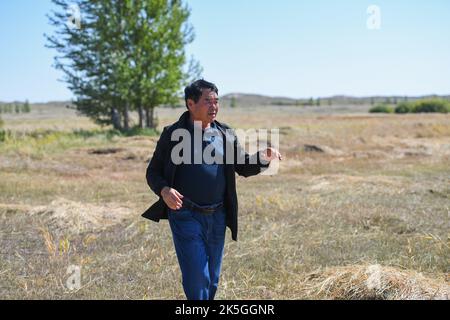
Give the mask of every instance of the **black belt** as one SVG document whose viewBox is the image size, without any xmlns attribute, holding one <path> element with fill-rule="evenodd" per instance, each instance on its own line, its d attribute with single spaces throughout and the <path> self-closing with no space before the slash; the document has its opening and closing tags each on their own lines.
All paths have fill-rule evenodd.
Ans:
<svg viewBox="0 0 450 320">
<path fill-rule="evenodd" d="M 182 199 L 183 203 L 182 207 L 188 208 L 188 209 L 202 213 L 207 214 L 211 214 L 213 213 L 223 206 L 223 202 L 222 202 L 216 204 L 204 206 L 199 205 L 190 200 L 185 197 Z"/>
</svg>

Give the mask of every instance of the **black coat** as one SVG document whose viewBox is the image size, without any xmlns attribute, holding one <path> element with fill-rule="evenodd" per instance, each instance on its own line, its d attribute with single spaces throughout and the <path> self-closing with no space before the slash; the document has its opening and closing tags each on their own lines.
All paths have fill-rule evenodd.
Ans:
<svg viewBox="0 0 450 320">
<path fill-rule="evenodd" d="M 166 186 L 173 187 L 175 174 L 177 166 L 172 162 L 170 157 L 172 149 L 179 141 L 171 141 L 171 136 L 173 131 L 179 128 L 188 129 L 189 111 L 186 111 L 177 122 L 169 126 L 165 127 L 156 146 L 153 156 L 147 168 L 146 177 L 148 185 L 160 199 L 155 203 L 142 214 L 143 217 L 157 222 L 161 219 L 168 219 L 167 206 L 161 196 L 161 190 Z M 226 190 L 224 205 L 226 210 L 226 222 L 232 233 L 232 239 L 237 241 L 238 218 L 238 204 L 236 190 L 235 173 L 245 177 L 259 174 L 262 168 L 266 168 L 269 164 L 262 164 L 259 158 L 259 152 L 251 156 L 244 152 L 245 163 L 241 164 L 237 164 L 237 153 L 243 151 L 234 133 L 231 135 L 225 135 L 225 131 L 230 128 L 225 124 L 215 121 L 217 127 L 223 135 L 224 145 L 233 143 L 234 147 L 225 148 L 225 158 L 226 156 L 226 150 L 234 150 L 234 162 L 231 164 L 225 162 Z M 257 162 L 250 163 L 250 158 L 257 156 Z"/>
</svg>

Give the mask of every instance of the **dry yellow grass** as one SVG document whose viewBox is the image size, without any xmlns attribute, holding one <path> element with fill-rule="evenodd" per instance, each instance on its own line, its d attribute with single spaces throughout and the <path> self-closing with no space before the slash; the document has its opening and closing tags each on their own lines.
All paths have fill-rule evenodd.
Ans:
<svg viewBox="0 0 450 320">
<path fill-rule="evenodd" d="M 450 246 L 450 138 L 450 115 L 432 115 L 305 114 L 302 108 L 265 108 L 222 110 L 218 119 L 238 128 L 281 128 L 280 148 L 285 158 L 277 175 L 237 179 L 240 209 L 239 242 L 232 242 L 228 231 L 221 282 L 217 299 L 421 299 L 448 298 Z M 5 298 L 170 299 L 184 299 L 180 274 L 168 224 L 164 221 L 158 224 L 141 219 L 140 215 L 156 198 L 145 183 L 145 169 L 158 137 L 116 137 L 108 139 L 101 135 L 76 135 L 69 133 L 74 129 L 99 129 L 93 124 L 69 114 L 62 115 L 70 124 L 60 122 L 57 114 L 51 118 L 6 119 L 5 126 L 19 135 L 27 131 L 27 136 L 0 145 L 0 270 L 1 277 L 0 296 Z M 72 292 L 65 286 L 69 265 L 81 266 L 82 288 Z M 160 127 L 175 121 L 184 109 L 158 109 Z M 50 135 L 35 138 L 29 131 L 54 129 Z M 310 151 L 305 145 L 319 146 L 324 152 Z M 94 152 L 113 148 L 115 152 Z"/>
</svg>

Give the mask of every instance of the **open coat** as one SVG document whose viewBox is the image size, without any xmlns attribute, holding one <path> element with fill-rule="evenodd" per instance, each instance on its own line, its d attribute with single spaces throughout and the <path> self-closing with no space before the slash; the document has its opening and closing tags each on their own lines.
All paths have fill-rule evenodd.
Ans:
<svg viewBox="0 0 450 320">
<path fill-rule="evenodd" d="M 160 199 L 155 203 L 142 214 L 143 217 L 157 222 L 161 219 L 168 219 L 168 208 L 161 196 L 161 191 L 165 186 L 173 187 L 175 175 L 177 167 L 171 160 L 171 155 L 172 149 L 178 142 L 171 139 L 173 131 L 180 128 L 188 129 L 189 111 L 186 111 L 177 122 L 164 128 L 148 166 L 146 172 L 146 179 L 148 184 L 151 189 Z M 259 174 L 263 168 L 269 167 L 269 163 L 263 164 L 260 159 L 259 152 L 251 156 L 244 152 L 236 136 L 228 126 L 222 123 L 215 121 L 217 127 L 223 136 L 225 158 L 227 159 L 227 151 L 232 149 L 233 155 L 233 161 L 225 162 L 226 190 L 224 204 L 226 211 L 226 222 L 231 231 L 233 240 L 237 241 L 238 221 L 238 205 L 236 189 L 235 173 L 245 177 Z M 241 152 L 245 161 L 238 163 L 237 158 Z M 256 156 L 256 161 L 252 160 Z"/>
</svg>

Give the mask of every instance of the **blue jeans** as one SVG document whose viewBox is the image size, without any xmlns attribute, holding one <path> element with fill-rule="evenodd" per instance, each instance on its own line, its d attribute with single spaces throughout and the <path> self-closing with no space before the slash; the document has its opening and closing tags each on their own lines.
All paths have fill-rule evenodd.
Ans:
<svg viewBox="0 0 450 320">
<path fill-rule="evenodd" d="M 188 300 L 213 300 L 218 286 L 221 268 L 225 237 L 226 226 L 225 217 L 226 215 L 224 207 L 217 209 L 213 214 L 204 214 L 184 208 L 175 211 L 169 209 L 169 222 L 173 237 L 176 252 L 182 275 L 182 282 L 185 294 Z"/>
</svg>

